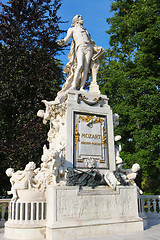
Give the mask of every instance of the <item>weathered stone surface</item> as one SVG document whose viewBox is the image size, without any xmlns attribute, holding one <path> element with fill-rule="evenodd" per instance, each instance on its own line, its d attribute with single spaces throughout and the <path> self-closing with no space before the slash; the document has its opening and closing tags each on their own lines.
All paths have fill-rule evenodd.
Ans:
<svg viewBox="0 0 160 240">
<path fill-rule="evenodd" d="M 47 216 L 47 225 L 46 234 L 48 240 L 52 240 L 54 235 L 59 239 L 73 239 L 83 237 L 93 236 L 106 234 L 114 232 L 116 227 L 120 231 L 119 225 L 126 232 L 133 230 L 133 225 L 138 230 L 143 230 L 143 223 L 142 219 L 138 217 L 137 204 L 137 192 L 136 188 L 131 186 L 127 187 L 118 187 L 116 192 L 112 190 L 108 187 L 103 186 L 95 189 L 87 188 L 83 188 L 80 191 L 78 187 L 55 187 L 49 186 L 47 190 L 47 199 L 49 206 Z M 52 211 L 52 214 L 49 213 Z"/>
</svg>

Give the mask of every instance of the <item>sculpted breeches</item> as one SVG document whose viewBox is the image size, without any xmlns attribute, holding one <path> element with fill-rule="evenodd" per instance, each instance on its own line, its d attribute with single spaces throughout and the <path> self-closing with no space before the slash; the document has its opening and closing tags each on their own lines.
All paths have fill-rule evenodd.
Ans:
<svg viewBox="0 0 160 240">
<path fill-rule="evenodd" d="M 77 60 L 77 66 L 75 72 L 73 82 L 71 87 L 75 89 L 80 86 L 81 90 L 84 88 L 87 78 L 88 73 L 89 71 L 91 59 L 93 55 L 93 49 L 91 45 L 89 44 L 83 44 L 85 45 L 80 45 L 77 50 L 76 54 Z"/>
</svg>

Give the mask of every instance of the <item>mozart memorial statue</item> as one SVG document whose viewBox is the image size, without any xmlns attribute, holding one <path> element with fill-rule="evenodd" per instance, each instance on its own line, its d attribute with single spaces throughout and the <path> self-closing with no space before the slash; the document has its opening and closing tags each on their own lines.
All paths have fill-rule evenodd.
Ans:
<svg viewBox="0 0 160 240">
<path fill-rule="evenodd" d="M 99 67 L 99 59 L 104 53 L 104 49 L 101 47 L 97 47 L 91 37 L 87 30 L 83 28 L 83 19 L 81 15 L 77 15 L 73 18 L 72 22 L 72 26 L 74 27 L 68 29 L 67 36 L 63 39 L 59 40 L 57 43 L 62 46 L 63 46 L 68 43 L 71 38 L 72 38 L 72 40 L 70 52 L 68 56 L 69 60 L 69 61 L 65 67 L 64 72 L 68 74 L 66 83 L 63 85 L 62 89 L 59 93 L 59 94 L 66 91 L 68 89 L 75 89 L 80 88 L 80 91 L 84 91 L 85 84 L 89 73 L 91 70 L 92 74 L 92 79 L 96 87 L 97 87 L 96 81 L 96 77 Z M 99 90 L 98 93 L 100 93 Z"/>
<path fill-rule="evenodd" d="M 122 137 L 119 135 L 114 136 L 114 130 L 119 124 L 119 114 L 113 113 L 109 105 L 107 96 L 101 94 L 97 82 L 97 75 L 100 64 L 100 60 L 103 56 L 104 50 L 101 46 L 96 46 L 86 29 L 83 28 L 83 19 L 81 15 L 76 15 L 72 21 L 72 27 L 68 29 L 67 36 L 56 43 L 62 46 L 66 45 L 72 39 L 70 51 L 68 57 L 69 61 L 65 67 L 63 72 L 67 73 L 67 79 L 62 88 L 57 94 L 57 98 L 50 101 L 42 100 L 45 106 L 44 110 L 42 109 L 37 112 L 37 116 L 42 118 L 44 124 L 49 124 L 49 130 L 47 136 L 48 143 L 43 146 L 40 166 L 36 166 L 35 162 L 29 162 L 23 170 L 15 171 L 11 168 L 6 170 L 7 177 L 10 177 L 11 189 L 8 193 L 13 195 L 12 199 L 9 206 L 9 215 L 8 220 L 5 225 L 5 236 L 7 239 L 26 240 L 72 240 L 82 238 L 90 238 L 115 233 L 123 233 L 139 231 L 143 230 L 145 216 L 139 217 L 137 195 L 142 194 L 142 190 L 136 185 L 135 180 L 138 174 L 140 167 L 138 163 L 133 164 L 131 169 L 125 167 L 121 154 L 122 147 L 120 141 Z"/>
</svg>

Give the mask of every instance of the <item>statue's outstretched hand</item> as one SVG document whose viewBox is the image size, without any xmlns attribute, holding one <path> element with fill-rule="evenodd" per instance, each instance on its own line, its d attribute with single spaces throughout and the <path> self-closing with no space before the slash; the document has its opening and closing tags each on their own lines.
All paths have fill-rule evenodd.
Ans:
<svg viewBox="0 0 160 240">
<path fill-rule="evenodd" d="M 60 46 L 64 46 L 65 44 L 64 40 L 62 39 L 61 39 L 57 41 L 57 44 Z"/>
</svg>

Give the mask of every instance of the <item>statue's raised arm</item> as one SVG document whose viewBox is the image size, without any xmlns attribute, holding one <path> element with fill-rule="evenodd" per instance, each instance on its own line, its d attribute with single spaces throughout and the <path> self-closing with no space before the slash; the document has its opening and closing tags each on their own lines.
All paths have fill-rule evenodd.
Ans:
<svg viewBox="0 0 160 240">
<path fill-rule="evenodd" d="M 83 19 L 81 15 L 77 15 L 73 18 L 72 23 L 72 28 L 69 28 L 67 34 L 65 38 L 58 41 L 56 42 L 61 46 L 63 46 L 68 43 L 71 38 L 72 38 L 72 40 L 70 52 L 68 56 L 69 61 L 65 67 L 64 70 L 65 73 L 68 73 L 67 80 L 63 86 L 61 91 L 57 94 L 59 95 L 64 92 L 65 92 L 69 89 L 79 89 L 80 87 L 80 91 L 84 91 L 85 84 L 89 73 L 91 69 L 92 73 L 92 80 L 90 88 L 90 91 L 96 93 L 100 93 L 99 88 L 97 84 L 96 78 L 99 67 L 99 61 L 100 57 L 104 54 L 104 49 L 101 47 L 97 47 L 92 39 L 86 29 L 83 28 Z"/>
<path fill-rule="evenodd" d="M 67 44 L 69 42 L 70 38 L 72 38 L 73 29 L 71 28 L 69 28 L 67 32 L 67 36 L 63 39 L 59 39 L 61 40 L 57 41 L 58 45 L 63 46 Z"/>
</svg>

